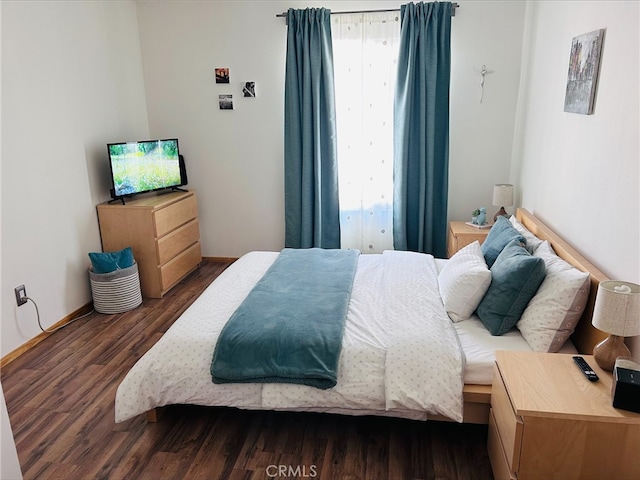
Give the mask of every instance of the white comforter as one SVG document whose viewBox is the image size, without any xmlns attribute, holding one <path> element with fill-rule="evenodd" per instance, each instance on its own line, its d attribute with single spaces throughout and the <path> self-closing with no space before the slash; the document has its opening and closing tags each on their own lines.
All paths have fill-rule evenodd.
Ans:
<svg viewBox="0 0 640 480">
<path fill-rule="evenodd" d="M 213 351 L 218 336 L 225 323 L 251 289 L 277 257 L 276 252 L 252 252 L 242 257 L 221 274 L 150 350 L 132 368 L 119 387 L 116 396 L 115 422 L 121 422 L 156 407 L 171 404 L 191 404 L 213 406 L 228 406 L 250 409 L 317 411 L 351 414 L 371 414 L 426 419 L 427 413 L 443 415 L 462 422 L 463 357 L 453 325 L 446 313 L 439 295 L 435 262 L 432 256 L 408 252 L 387 251 L 380 255 L 360 255 L 346 322 L 336 387 L 326 390 L 292 384 L 213 384 L 209 371 Z"/>
</svg>

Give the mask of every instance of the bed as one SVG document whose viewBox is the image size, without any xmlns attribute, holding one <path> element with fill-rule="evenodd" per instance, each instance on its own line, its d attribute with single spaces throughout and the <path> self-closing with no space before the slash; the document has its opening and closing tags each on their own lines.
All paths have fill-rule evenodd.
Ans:
<svg viewBox="0 0 640 480">
<path fill-rule="evenodd" d="M 449 306 L 443 285 L 446 272 L 449 276 L 457 258 L 446 260 L 409 252 L 388 252 L 378 255 L 360 255 L 357 262 L 337 367 L 337 382 L 334 387 L 322 389 L 287 383 L 213 383 L 211 375 L 211 359 L 218 340 L 229 319 L 278 258 L 277 252 L 251 252 L 235 262 L 218 277 L 126 375 L 116 394 L 116 423 L 146 413 L 148 422 L 157 421 L 158 408 L 174 404 L 187 404 L 255 409 L 320 412 L 353 415 L 379 415 L 421 420 L 431 419 L 475 423 L 488 423 L 491 392 L 491 376 L 495 350 L 533 350 L 551 347 L 536 345 L 537 333 L 528 332 L 523 313 L 517 325 L 500 335 L 492 335 L 476 312 L 468 318 L 459 319 Z M 526 239 L 533 256 L 546 248 L 556 257 L 550 265 L 545 257 L 549 282 L 553 266 L 560 262 L 581 274 L 588 291 L 582 304 L 574 308 L 570 339 L 548 351 L 591 353 L 594 345 L 606 335 L 591 326 L 591 317 L 598 284 L 607 277 L 531 213 L 519 208 L 511 223 Z M 440 296 L 421 294 L 434 287 Z M 542 297 L 543 283 L 535 294 Z M 435 324 L 435 329 L 425 327 L 426 322 Z M 546 317 L 545 309 L 536 312 Z"/>
</svg>

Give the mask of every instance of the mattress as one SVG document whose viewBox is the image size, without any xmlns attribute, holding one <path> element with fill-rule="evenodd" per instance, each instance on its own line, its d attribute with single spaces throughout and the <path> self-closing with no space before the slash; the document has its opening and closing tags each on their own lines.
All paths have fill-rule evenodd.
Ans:
<svg viewBox="0 0 640 480">
<path fill-rule="evenodd" d="M 495 350 L 522 351 L 533 351 L 527 342 L 516 328 L 500 336 L 492 336 L 484 326 L 478 317 L 474 315 L 470 319 L 454 324 L 465 358 L 464 379 L 465 384 L 472 384 L 491 385 L 493 376 L 493 366 L 495 362 Z M 569 339 L 558 352 L 561 353 L 577 353 L 576 348 Z"/>
</svg>

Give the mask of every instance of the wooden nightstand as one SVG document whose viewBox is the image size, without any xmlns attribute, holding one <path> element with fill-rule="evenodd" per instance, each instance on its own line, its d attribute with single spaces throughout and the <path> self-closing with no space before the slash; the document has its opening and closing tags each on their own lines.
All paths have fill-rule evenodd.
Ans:
<svg viewBox="0 0 640 480">
<path fill-rule="evenodd" d="M 592 356 L 582 355 L 601 379 L 590 383 L 574 363 L 572 355 L 497 351 L 494 371 L 488 439 L 488 450 L 495 479 L 535 479 L 617 479 L 640 479 L 640 459 L 638 455 L 640 442 L 640 414 L 612 408 L 611 395 L 612 376 L 598 367 Z"/>
<path fill-rule="evenodd" d="M 460 221 L 449 222 L 447 246 L 447 253 L 449 258 L 453 256 L 456 252 L 465 246 L 470 244 L 477 240 L 482 244 L 490 230 L 489 228 L 483 229 L 476 228 L 468 225 L 464 222 Z"/>
</svg>

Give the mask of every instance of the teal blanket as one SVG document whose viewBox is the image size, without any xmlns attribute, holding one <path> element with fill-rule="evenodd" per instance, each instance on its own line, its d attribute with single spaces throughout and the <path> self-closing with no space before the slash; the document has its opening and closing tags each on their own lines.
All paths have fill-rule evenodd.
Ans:
<svg viewBox="0 0 640 480">
<path fill-rule="evenodd" d="M 295 383 L 326 389 L 335 386 L 337 379 L 337 370 L 345 323 L 359 252 L 355 250 L 327 250 L 314 248 L 310 249 L 284 249 L 273 264 L 233 314 L 221 332 L 215 348 L 210 369 L 213 383 Z"/>
</svg>

